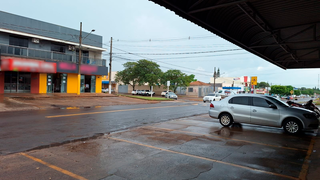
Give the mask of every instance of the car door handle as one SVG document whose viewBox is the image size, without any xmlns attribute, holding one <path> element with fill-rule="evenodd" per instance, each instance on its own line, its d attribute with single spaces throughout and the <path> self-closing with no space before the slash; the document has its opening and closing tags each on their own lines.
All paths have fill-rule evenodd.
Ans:
<svg viewBox="0 0 320 180">
<path fill-rule="evenodd" d="M 257 110 L 253 109 L 253 112 L 257 112 Z"/>
<path fill-rule="evenodd" d="M 233 105 L 232 107 L 231 105 L 230 109 L 234 109 Z"/>
</svg>

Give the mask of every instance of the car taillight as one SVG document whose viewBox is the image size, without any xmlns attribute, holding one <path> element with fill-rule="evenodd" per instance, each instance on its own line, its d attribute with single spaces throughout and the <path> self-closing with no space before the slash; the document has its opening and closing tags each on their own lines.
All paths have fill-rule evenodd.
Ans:
<svg viewBox="0 0 320 180">
<path fill-rule="evenodd" d="M 211 102 L 210 104 L 210 108 L 214 108 L 214 106 Z"/>
</svg>

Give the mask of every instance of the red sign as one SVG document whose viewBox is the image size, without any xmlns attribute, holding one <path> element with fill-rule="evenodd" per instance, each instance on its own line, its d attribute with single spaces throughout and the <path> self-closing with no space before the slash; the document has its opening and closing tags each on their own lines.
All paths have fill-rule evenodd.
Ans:
<svg viewBox="0 0 320 180">
<path fill-rule="evenodd" d="M 91 74 L 98 71 L 98 66 L 85 65 L 81 65 L 80 68 L 82 74 Z"/>
<path fill-rule="evenodd" d="M 38 60 L 32 60 L 19 58 L 11 59 L 13 58 L 9 58 L 7 59 L 2 59 L 1 66 L 1 70 L 4 71 L 14 71 L 33 72 L 53 73 L 56 73 L 56 63 L 47 62 Z"/>
<path fill-rule="evenodd" d="M 247 83 L 248 77 L 249 76 L 244 76 L 244 82 Z"/>
</svg>

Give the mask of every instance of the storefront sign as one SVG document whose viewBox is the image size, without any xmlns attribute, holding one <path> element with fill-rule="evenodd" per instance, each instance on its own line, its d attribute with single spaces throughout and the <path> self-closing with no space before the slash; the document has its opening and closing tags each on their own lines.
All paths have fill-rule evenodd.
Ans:
<svg viewBox="0 0 320 180">
<path fill-rule="evenodd" d="M 6 59 L 2 59 L 1 67 L 2 71 L 14 71 L 33 72 L 39 72 L 52 73 L 56 73 L 56 63 L 45 62 L 43 61 L 33 60 L 18 58 L 10 58 Z"/>
<path fill-rule="evenodd" d="M 108 69 L 107 67 L 90 65 L 85 64 L 81 64 L 80 67 L 80 72 L 81 74 L 90 75 L 107 75 L 108 73 Z M 57 65 L 57 72 L 62 73 L 78 73 L 78 64 L 66 62 L 59 62 L 51 61 L 47 60 L 47 62 L 55 62 Z"/>
</svg>

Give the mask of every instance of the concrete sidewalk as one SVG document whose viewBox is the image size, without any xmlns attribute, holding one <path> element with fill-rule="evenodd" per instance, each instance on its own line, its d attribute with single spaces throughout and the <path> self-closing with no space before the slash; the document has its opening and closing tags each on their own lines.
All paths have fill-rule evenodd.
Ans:
<svg viewBox="0 0 320 180">
<path fill-rule="evenodd" d="M 137 99 L 124 97 L 120 97 L 114 94 L 96 93 L 84 93 L 79 95 L 75 94 L 64 94 L 59 93 L 47 94 L 38 94 L 22 93 L 20 94 L 4 94 L 0 95 L 0 112 L 11 111 L 39 110 L 50 109 L 55 109 L 78 108 L 89 108 L 105 106 L 118 105 L 143 104 L 150 104 L 157 103 L 159 102 L 141 100 Z"/>
</svg>

